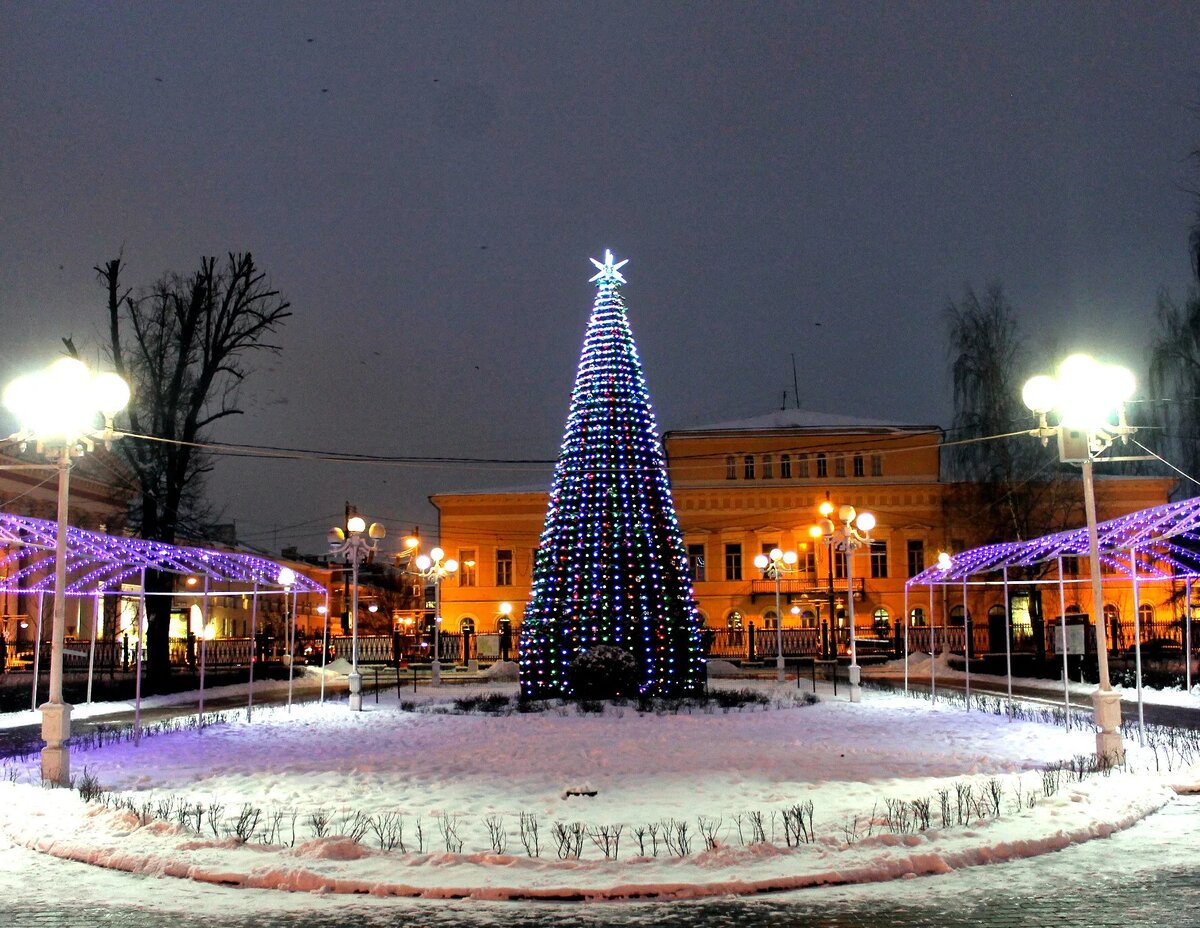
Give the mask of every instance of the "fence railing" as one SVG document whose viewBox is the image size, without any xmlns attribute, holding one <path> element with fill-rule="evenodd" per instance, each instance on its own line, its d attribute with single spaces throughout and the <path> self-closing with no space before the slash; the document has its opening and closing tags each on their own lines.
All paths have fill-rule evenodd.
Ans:
<svg viewBox="0 0 1200 928">
<path fill-rule="evenodd" d="M 251 638 L 170 639 L 169 656 L 173 666 L 197 668 L 202 647 L 205 666 L 216 669 L 282 660 L 288 647 L 285 639 L 263 636 Z M 780 642 L 773 627 L 759 627 L 749 622 L 745 628 L 703 629 L 701 638 L 708 657 L 742 661 L 769 660 L 777 654 Z M 96 671 L 128 670 L 136 659 L 136 643 L 127 638 L 92 641 L 67 638 L 62 662 L 65 670 L 84 670 L 91 664 Z M 518 659 L 518 635 L 446 633 L 438 635 L 440 661 L 465 664 L 470 660 Z M 358 638 L 359 665 L 432 661 L 434 636 L 397 634 L 363 635 Z M 792 658 L 832 657 L 849 653 L 850 643 L 846 629 L 832 630 L 823 622 L 820 627 L 782 628 L 782 655 Z M 946 652 L 963 654 L 969 629 L 961 625 L 909 627 L 906 645 L 910 653 Z M 1143 657 L 1181 655 L 1187 630 L 1180 621 L 1164 620 L 1140 624 L 1140 641 L 1150 649 Z M 904 652 L 904 628 L 861 624 L 856 629 L 857 653 L 895 656 Z M 1003 627 L 971 622 L 971 655 L 1003 654 L 1005 650 Z M 1112 623 L 1108 629 L 1110 653 L 1130 655 L 1136 638 L 1133 625 Z M 1034 634 L 1010 628 L 1010 649 L 1015 655 L 1039 652 Z M 1041 654 L 1058 655 L 1059 621 L 1055 618 L 1043 623 Z M 296 641 L 296 655 L 311 665 L 321 664 L 321 640 L 310 638 Z M 352 636 L 330 636 L 327 660 L 352 659 Z M 9 647 L 11 669 L 32 669 L 33 645 Z M 1095 653 L 1095 628 L 1089 623 L 1084 625 L 1085 652 Z M 46 674 L 50 665 L 50 644 L 42 641 L 39 670 Z M 1200 652 L 1200 620 L 1193 620 L 1192 652 Z"/>
</svg>

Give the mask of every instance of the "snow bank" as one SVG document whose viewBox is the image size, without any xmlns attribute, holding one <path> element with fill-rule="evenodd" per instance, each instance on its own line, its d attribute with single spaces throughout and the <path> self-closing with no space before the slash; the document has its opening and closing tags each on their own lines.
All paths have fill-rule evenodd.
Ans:
<svg viewBox="0 0 1200 928">
<path fill-rule="evenodd" d="M 198 834 L 172 823 L 83 803 L 75 792 L 0 782 L 0 829 L 16 843 L 61 857 L 130 872 L 289 891 L 480 899 L 584 899 L 677 898 L 893 879 L 1042 854 L 1124 828 L 1170 801 L 1171 789 L 1151 774 L 1116 773 L 1063 784 L 1053 796 L 1043 796 L 1040 766 L 1091 750 L 1094 736 L 868 692 L 860 705 L 830 701 L 803 707 L 792 685 L 757 684 L 772 695 L 772 707 L 684 714 L 639 714 L 632 705 L 588 716 L 563 706 L 541 713 L 492 716 L 444 714 L 446 700 L 509 687 L 421 691 L 418 711 L 402 711 L 394 699 L 353 714 L 341 703 L 261 711 L 253 723 L 235 722 L 74 753 L 73 765 L 140 810 L 170 803 L 222 808 L 226 827 L 246 805 L 279 815 L 269 844 L 240 842 L 203 824 Z M 598 842 L 585 839 L 580 859 L 559 859 L 552 827 L 575 822 L 622 829 L 617 859 L 605 859 Z M 966 824 L 940 827 L 939 790 L 953 803 L 960 784 L 981 798 L 993 781 L 1002 792 L 1001 813 L 971 814 Z M 898 801 L 931 800 L 933 827 L 917 833 L 893 834 L 884 811 Z M 382 841 L 369 828 L 358 842 L 345 835 L 356 815 L 402 822 L 406 852 L 381 850 Z M 786 847 L 782 812 L 812 802 L 815 841 Z M 668 820 L 689 823 L 692 852 L 676 857 L 662 842 Z M 539 821 L 541 856 L 527 856 L 518 828 L 523 814 Z M 322 816 L 333 824 L 317 837 L 305 823 Z M 705 815 L 715 839 L 706 851 L 698 818 Z M 653 825 L 659 834 L 653 845 L 644 831 L 640 849 L 636 832 Z M 501 832 L 501 848 L 493 846 L 488 820 Z M 754 834 L 754 816 L 761 816 L 764 842 Z M 1174 772 L 1174 779 L 1191 784 L 1196 777 Z"/>
</svg>

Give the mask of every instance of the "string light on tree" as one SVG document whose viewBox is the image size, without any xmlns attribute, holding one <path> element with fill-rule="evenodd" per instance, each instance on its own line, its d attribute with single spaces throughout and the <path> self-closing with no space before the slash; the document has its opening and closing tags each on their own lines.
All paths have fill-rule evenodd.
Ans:
<svg viewBox="0 0 1200 928">
<path fill-rule="evenodd" d="M 674 510 L 662 447 L 641 364 L 618 287 L 627 281 L 620 272 L 628 260 L 616 261 L 607 249 L 603 261 L 592 259 L 597 290 L 586 334 L 534 569 L 532 589 L 521 630 L 521 679 L 526 697 L 572 696 L 569 668 L 576 656 L 602 645 L 629 651 L 638 666 L 638 691 L 647 694 L 673 696 L 695 692 L 703 686 L 703 660 L 697 616 L 680 527 Z"/>
</svg>

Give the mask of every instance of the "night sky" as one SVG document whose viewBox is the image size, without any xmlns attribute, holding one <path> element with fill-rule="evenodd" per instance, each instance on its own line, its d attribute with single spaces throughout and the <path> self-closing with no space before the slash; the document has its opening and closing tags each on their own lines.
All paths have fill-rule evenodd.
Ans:
<svg viewBox="0 0 1200 928">
<path fill-rule="evenodd" d="M 1190 279 L 1185 243 L 1195 204 L 1183 188 L 1200 182 L 1186 155 L 1200 143 L 1200 6 L 1189 4 L 386 3 L 8 3 L 0 10 L 0 378 L 53 358 L 63 335 L 96 346 L 105 310 L 92 267 L 123 251 L 131 284 L 195 268 L 201 255 L 248 249 L 294 305 L 278 357 L 263 357 L 244 394 L 246 415 L 214 429 L 215 440 L 392 455 L 551 458 L 556 455 L 593 292 L 590 259 L 609 247 L 628 263 L 625 295 L 661 427 L 669 430 L 779 409 L 797 358 L 800 405 L 813 410 L 944 426 L 950 419 L 944 308 L 964 287 L 1002 280 L 1028 335 L 1052 352 L 1084 347 L 1142 370 L 1159 287 L 1181 296 Z M 397 533 L 433 519 L 428 493 L 471 486 L 548 485 L 550 467 L 425 468 L 221 459 L 210 494 L 249 543 L 316 551 L 347 499 Z"/>
</svg>

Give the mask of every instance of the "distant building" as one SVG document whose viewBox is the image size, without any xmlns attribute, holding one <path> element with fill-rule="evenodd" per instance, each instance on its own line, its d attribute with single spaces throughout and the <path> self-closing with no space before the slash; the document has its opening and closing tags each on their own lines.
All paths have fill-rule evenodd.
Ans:
<svg viewBox="0 0 1200 928">
<path fill-rule="evenodd" d="M 824 500 L 873 512 L 878 519 L 871 546 L 858 551 L 852 568 L 857 638 L 894 638 L 903 625 L 905 580 L 936 562 L 939 551 L 960 551 L 986 542 L 959 507 L 962 487 L 942 479 L 941 428 L 784 410 L 766 416 L 668 432 L 664 439 L 671 482 L 701 617 L 722 646 L 739 652 L 752 623 L 759 633 L 759 655 L 774 655 L 775 627 L 775 583 L 754 566 L 754 557 L 777 547 L 799 553 L 797 569 L 781 580 L 782 628 L 788 635 L 787 653 L 814 653 L 825 625 L 833 647 L 845 651 L 847 586 L 842 559 L 809 534 Z M 442 591 L 443 631 L 454 633 L 464 626 L 485 635 L 518 626 L 529 591 L 533 556 L 545 516 L 548 486 L 491 491 L 445 492 L 430 497 L 440 515 L 440 540 L 449 555 L 474 566 L 444 581 Z M 1173 479 L 1099 475 L 1095 481 L 1100 520 L 1167 502 Z M 962 602 L 939 593 L 931 608 L 925 588 L 908 607 L 912 627 L 964 625 Z M 1014 637 L 1029 639 L 1042 619 L 1036 591 L 1016 585 L 1010 592 Z M 989 617 L 1003 619 L 1003 592 L 990 589 L 971 594 L 967 609 L 977 633 L 986 634 Z M 1132 597 L 1129 582 L 1106 582 L 1106 608 L 1110 619 L 1131 624 Z M 1170 589 L 1147 587 L 1142 590 L 1142 619 L 1170 619 Z M 1085 583 L 1071 586 L 1067 612 L 1091 610 Z M 1078 517 L 1060 528 L 1082 525 L 1082 484 L 1078 483 Z M 1045 608 L 1046 617 L 1058 614 L 1057 596 Z"/>
</svg>

